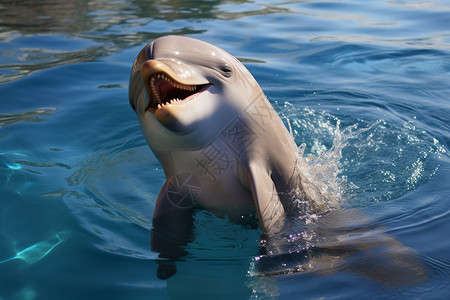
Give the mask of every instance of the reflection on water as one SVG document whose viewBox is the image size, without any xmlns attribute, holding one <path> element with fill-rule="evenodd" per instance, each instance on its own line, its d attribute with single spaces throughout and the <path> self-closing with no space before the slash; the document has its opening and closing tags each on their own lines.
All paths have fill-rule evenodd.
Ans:
<svg viewBox="0 0 450 300">
<path fill-rule="evenodd" d="M 0 114 L 0 128 L 6 126 L 11 125 L 22 122 L 43 122 L 47 120 L 41 117 L 43 116 L 47 116 L 52 115 L 56 108 L 38 108 L 40 109 L 13 114 Z"/>
<path fill-rule="evenodd" d="M 302 272 L 312 272 L 323 275 L 329 275 L 342 271 L 353 272 L 364 276 L 387 286 L 400 286 L 417 284 L 423 282 L 427 279 L 427 270 L 424 264 L 420 261 L 418 253 L 385 233 L 385 228 L 375 224 L 362 212 L 354 209 L 348 210 L 338 209 L 317 217 L 302 228 L 299 220 L 290 220 L 292 224 L 288 232 L 267 237 L 262 243 L 268 254 L 257 257 L 253 261 L 250 274 L 254 276 L 269 276 Z"/>
<path fill-rule="evenodd" d="M 105 54 L 105 48 L 95 40 L 103 40 L 99 33 L 112 24 L 123 22 L 130 17 L 126 12 L 128 7 L 125 2 L 110 4 L 106 1 L 35 1 L 3 1 L 0 6 L 0 18 L 1 22 L 0 31 L 0 82 L 15 80 L 38 70 L 83 61 L 93 60 Z M 94 11 L 107 11 L 114 12 L 114 16 L 110 16 L 108 24 L 98 19 Z"/>
<path fill-rule="evenodd" d="M 357 43 L 369 43 L 412 47 L 437 48 L 448 49 L 446 41 L 450 38 L 449 32 L 435 33 L 434 29 L 446 20 L 446 13 L 450 8 L 442 3 L 427 2 L 416 5 L 393 1 L 386 4 L 401 8 L 406 16 L 409 11 L 414 15 L 417 9 L 428 9 L 421 12 L 429 16 L 425 19 L 415 18 L 417 32 L 408 36 L 403 35 L 410 20 L 400 18 L 396 15 L 368 13 L 363 3 L 344 3 L 337 2 L 332 5 L 322 5 L 313 1 L 302 1 L 250 2 L 242 0 L 229 1 L 173 0 L 145 1 L 108 1 L 104 0 L 90 1 L 3 1 L 0 6 L 0 79 L 0 83 L 17 79 L 37 70 L 83 61 L 92 61 L 133 45 L 143 43 L 165 34 L 209 34 L 210 22 L 214 20 L 218 22 L 232 21 L 239 22 L 244 36 L 251 33 L 256 26 L 262 30 L 267 27 L 267 39 L 274 48 L 283 39 L 293 39 L 293 43 L 300 39 L 315 42 L 331 41 Z M 235 40 L 234 33 L 226 31 L 226 27 L 220 26 L 221 33 L 228 39 Z M 291 46 L 283 42 L 279 47 L 285 50 Z M 291 32 L 290 36 L 283 36 L 283 32 Z M 271 36 L 271 31 L 277 32 L 277 36 Z"/>
<path fill-rule="evenodd" d="M 96 11 L 114 12 L 114 15 L 119 15 L 122 11 L 126 12 L 129 5 L 123 1 L 117 1 L 113 2 L 104 0 L 89 1 L 83 0 L 79 1 L 75 0 L 57 0 L 51 1 L 47 0 L 41 1 L 26 0 L 22 1 L 2 1 L 0 8 L 0 14 L 2 22 L 1 32 L 7 32 L 15 29 L 25 35 L 32 34 L 55 33 L 59 32 L 68 34 L 84 32 L 85 30 L 100 29 L 107 24 L 100 25 L 104 22 L 96 22 Z M 109 22 L 116 23 L 120 21 L 115 18 Z M 122 19 L 124 21 L 125 15 Z"/>
</svg>

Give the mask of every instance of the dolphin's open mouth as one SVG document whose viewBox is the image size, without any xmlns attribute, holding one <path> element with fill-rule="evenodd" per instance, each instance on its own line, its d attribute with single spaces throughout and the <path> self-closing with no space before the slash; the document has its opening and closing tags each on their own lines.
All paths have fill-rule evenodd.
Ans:
<svg viewBox="0 0 450 300">
<path fill-rule="evenodd" d="M 191 85 L 187 85 L 177 82 L 164 73 L 156 73 L 148 78 L 148 89 L 151 96 L 146 110 L 155 113 L 156 110 L 166 105 L 175 104 L 180 104 L 195 98 L 199 94 L 207 89 L 212 84 Z"/>
</svg>

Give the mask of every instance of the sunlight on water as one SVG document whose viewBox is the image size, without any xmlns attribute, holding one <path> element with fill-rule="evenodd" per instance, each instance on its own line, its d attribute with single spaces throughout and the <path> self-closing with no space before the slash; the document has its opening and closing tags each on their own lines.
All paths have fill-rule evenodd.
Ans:
<svg viewBox="0 0 450 300">
<path fill-rule="evenodd" d="M 0 264 L 16 259 L 20 259 L 24 261 L 29 264 L 33 264 L 41 260 L 46 256 L 57 246 L 63 242 L 66 241 L 70 234 L 69 232 L 63 231 L 58 233 L 53 237 L 49 238 L 48 240 L 42 241 L 24 249 L 20 251 L 14 256 L 10 258 L 0 261 Z"/>
</svg>

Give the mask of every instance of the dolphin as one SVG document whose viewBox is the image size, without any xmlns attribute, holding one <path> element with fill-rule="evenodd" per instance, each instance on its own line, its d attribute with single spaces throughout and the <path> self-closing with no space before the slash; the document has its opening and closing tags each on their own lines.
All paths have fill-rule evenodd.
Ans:
<svg viewBox="0 0 450 300">
<path fill-rule="evenodd" d="M 305 201 L 300 175 L 296 167 L 299 158 L 298 149 L 293 138 L 265 96 L 255 79 L 239 60 L 217 46 L 197 39 L 183 36 L 164 36 L 151 41 L 137 55 L 131 70 L 129 86 L 129 103 L 137 114 L 142 132 L 149 146 L 162 165 L 166 176 L 166 181 L 160 192 L 154 208 L 151 245 L 153 250 L 159 252 L 159 257 L 172 259 L 186 255 L 182 248 L 192 237 L 193 215 L 196 209 L 205 209 L 220 217 L 226 216 L 233 221 L 251 223 L 257 218 L 264 234 L 273 234 L 282 228 L 287 214 L 294 209 L 296 200 Z M 163 269 L 169 274 L 160 277 L 170 277 L 176 270 L 167 264 Z"/>
<path fill-rule="evenodd" d="M 296 167 L 299 156 L 297 145 L 254 78 L 241 62 L 225 51 L 209 43 L 193 38 L 182 36 L 165 36 L 148 43 L 138 55 L 133 65 L 130 77 L 129 92 L 130 105 L 136 111 L 144 137 L 151 149 L 162 165 L 167 179 L 158 197 L 154 213 L 154 230 L 169 235 L 177 231 L 173 228 L 181 215 L 195 207 L 201 207 L 219 216 L 228 216 L 233 220 L 255 211 L 264 234 L 275 232 L 282 226 L 286 213 L 291 210 L 295 199 L 304 199 L 301 186 L 301 179 Z"/>
</svg>

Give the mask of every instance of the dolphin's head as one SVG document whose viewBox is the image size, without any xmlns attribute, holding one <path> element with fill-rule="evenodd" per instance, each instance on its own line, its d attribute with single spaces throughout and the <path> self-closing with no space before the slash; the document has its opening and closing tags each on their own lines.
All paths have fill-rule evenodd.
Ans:
<svg viewBox="0 0 450 300">
<path fill-rule="evenodd" d="M 133 65 L 130 78 L 129 91 L 129 99 L 131 107 L 135 110 L 140 120 L 142 131 L 148 143 L 153 150 L 160 151 L 168 151 L 188 149 L 197 149 L 203 147 L 212 141 L 226 126 L 242 113 L 252 100 L 262 93 L 256 81 L 245 67 L 235 58 L 225 51 L 211 44 L 192 38 L 181 36 L 165 36 L 154 40 L 145 46 L 138 55 Z"/>
</svg>

